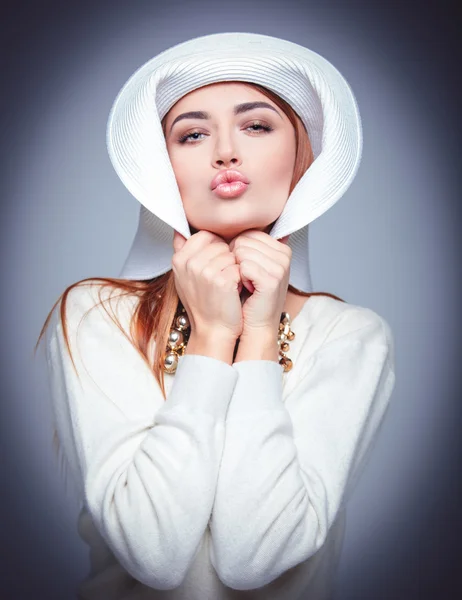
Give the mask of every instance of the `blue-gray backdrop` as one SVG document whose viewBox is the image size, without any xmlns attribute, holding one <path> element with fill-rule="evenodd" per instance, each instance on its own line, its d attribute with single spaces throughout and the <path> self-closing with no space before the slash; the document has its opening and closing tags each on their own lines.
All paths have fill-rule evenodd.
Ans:
<svg viewBox="0 0 462 600">
<path fill-rule="evenodd" d="M 460 49 L 456 42 L 459 24 L 444 0 L 414 7 L 407 1 L 400 4 L 333 0 L 260 2 L 241 0 L 230 2 L 92 0 L 76 2 L 19 2 L 3 11 L 1 43 L 2 84 L 0 93 L 2 198 L 2 359 L 1 476 L 2 551 L 0 589 L 4 598 L 63 600 L 74 597 L 75 585 L 88 571 L 87 549 L 76 533 L 76 510 L 66 493 L 51 446 L 52 433 L 43 354 L 33 357 L 33 347 L 50 306 L 66 286 L 79 279 L 96 275 L 117 276 L 135 233 L 139 205 L 118 180 L 105 150 L 105 129 L 109 110 L 119 89 L 135 69 L 161 50 L 191 37 L 222 31 L 250 31 L 283 37 L 313 49 L 328 58 L 349 80 L 359 103 L 364 125 L 364 156 L 357 178 L 340 202 L 311 225 L 311 268 L 315 290 L 332 291 L 349 302 L 370 307 L 387 319 L 396 337 L 396 385 L 388 414 L 363 477 L 349 505 L 346 537 L 338 575 L 338 600 L 440 598 L 453 597 L 457 580 L 460 503 L 459 440 L 460 277 L 458 233 L 461 213 L 457 165 L 460 151 L 457 89 L 460 82 Z"/>
</svg>

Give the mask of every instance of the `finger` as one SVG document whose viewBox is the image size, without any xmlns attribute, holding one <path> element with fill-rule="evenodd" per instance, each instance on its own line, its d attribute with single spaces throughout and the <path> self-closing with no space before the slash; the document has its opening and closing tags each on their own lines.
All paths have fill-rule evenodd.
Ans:
<svg viewBox="0 0 462 600">
<path fill-rule="evenodd" d="M 268 245 L 263 241 L 248 237 L 239 237 L 235 239 L 233 253 L 236 255 L 245 256 L 245 252 L 249 249 L 260 252 L 261 258 L 259 261 L 254 257 L 250 256 L 248 257 L 259 262 L 263 261 L 263 265 L 266 269 L 270 270 L 270 264 L 267 260 L 282 266 L 286 271 L 290 268 L 292 253 L 291 249 L 277 242 L 280 246 L 276 250 Z M 288 251 L 284 250 L 286 247 Z"/>
<path fill-rule="evenodd" d="M 258 241 L 262 243 L 275 250 L 286 253 L 290 253 L 291 251 L 290 247 L 283 241 L 282 242 L 272 237 L 266 233 L 258 230 L 246 230 L 231 241 L 234 242 L 239 239 L 245 239 Z M 280 239 L 282 240 L 289 240 L 290 234 Z"/>
<path fill-rule="evenodd" d="M 230 283 L 234 285 L 234 289 L 237 289 L 238 293 L 240 294 L 243 286 L 239 267 L 236 263 L 226 266 L 221 272 L 221 275 L 230 281 Z"/>
<path fill-rule="evenodd" d="M 243 285 L 250 291 L 248 284 L 250 283 L 253 288 L 252 293 L 257 292 L 265 292 L 268 288 L 272 288 L 278 285 L 278 281 L 265 270 L 261 265 L 254 261 L 249 259 L 247 259 L 240 263 L 240 269 Z"/>
<path fill-rule="evenodd" d="M 258 250 L 264 254 L 271 257 L 278 262 L 282 260 L 284 265 L 287 261 L 287 257 L 291 259 L 292 255 L 292 251 L 289 246 L 267 236 L 266 238 L 256 237 L 252 235 L 243 234 L 237 237 L 230 243 L 230 250 L 234 252 L 237 247 L 242 246 L 252 247 Z"/>
<path fill-rule="evenodd" d="M 176 252 L 180 251 L 186 242 L 186 238 L 181 234 L 175 230 L 174 229 L 173 242 L 173 246 L 174 252 Z"/>
<path fill-rule="evenodd" d="M 243 275 L 241 274 L 242 279 L 243 283 L 243 287 L 245 287 L 249 292 L 249 293 L 253 294 L 255 290 L 255 288 L 252 283 L 250 279 L 248 279 Z"/>
<path fill-rule="evenodd" d="M 269 273 L 273 277 L 277 278 L 278 280 L 282 280 L 291 264 L 280 254 L 275 261 L 274 258 L 267 255 L 252 247 L 244 245 L 240 245 L 235 249 L 234 254 L 237 263 L 240 264 L 245 260 L 251 260 L 259 265 Z"/>
<path fill-rule="evenodd" d="M 230 252 L 228 246 L 224 241 L 222 244 L 212 242 L 207 246 L 199 251 L 194 255 L 186 259 L 185 268 L 187 272 L 196 276 L 201 275 L 205 269 L 207 269 L 206 276 L 212 278 L 219 276 L 222 270 L 228 266 L 232 265 L 236 265 L 236 259 L 233 253 Z"/>
<path fill-rule="evenodd" d="M 216 242 L 226 243 L 223 239 L 209 231 L 201 230 L 198 233 L 194 234 L 182 244 L 178 242 L 182 254 L 183 260 L 186 260 L 204 248 Z M 184 240 L 183 236 L 181 236 Z"/>
<path fill-rule="evenodd" d="M 235 267 L 235 272 L 239 275 L 239 268 L 236 262 L 235 256 L 226 249 L 225 251 L 215 253 L 215 255 L 210 253 L 210 259 L 205 252 L 201 256 L 202 266 L 202 270 L 206 269 L 212 274 L 211 277 L 219 276 L 223 271 L 229 267 Z"/>
</svg>

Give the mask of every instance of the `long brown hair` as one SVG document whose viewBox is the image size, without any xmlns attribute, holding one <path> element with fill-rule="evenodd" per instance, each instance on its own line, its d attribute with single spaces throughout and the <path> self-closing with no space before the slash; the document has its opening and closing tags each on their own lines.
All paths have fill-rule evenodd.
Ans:
<svg viewBox="0 0 462 600">
<path fill-rule="evenodd" d="M 67 287 L 54 304 L 45 321 L 35 346 L 36 350 L 51 318 L 54 309 L 61 299 L 60 314 L 66 345 L 72 360 L 66 324 L 66 299 L 71 290 L 78 285 L 90 285 L 96 281 L 102 282 L 98 289 L 100 302 L 95 307 L 112 298 L 112 291 L 121 290 L 118 296 L 135 295 L 139 300 L 133 313 L 130 324 L 130 340 L 149 367 L 159 385 L 165 401 L 166 397 L 164 382 L 164 355 L 170 331 L 177 308 L 179 300 L 174 281 L 173 270 L 168 272 L 149 280 L 132 280 L 104 277 L 91 277 L 76 282 Z M 273 92 L 259 85 L 248 83 L 251 87 L 255 88 L 271 100 L 286 114 L 294 128 L 296 141 L 296 153 L 293 175 L 289 190 L 289 195 L 314 160 L 312 149 L 307 132 L 301 120 L 289 104 Z M 325 295 L 344 302 L 340 297 L 327 292 L 304 292 L 295 288 L 289 284 L 288 289 L 299 296 Z M 60 445 L 56 429 L 53 438 L 53 444 L 58 454 Z M 101 291 L 110 287 L 111 295 L 102 301 Z M 126 334 L 117 317 L 112 317 L 125 336 Z M 154 356 L 150 356 L 149 350 L 154 340 L 155 344 Z M 162 127 L 165 135 L 166 115 L 162 121 Z"/>
</svg>

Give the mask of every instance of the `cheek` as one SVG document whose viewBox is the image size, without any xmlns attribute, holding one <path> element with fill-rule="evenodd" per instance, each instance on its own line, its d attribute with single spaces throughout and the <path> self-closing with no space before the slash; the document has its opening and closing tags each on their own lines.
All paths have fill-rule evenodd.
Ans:
<svg viewBox="0 0 462 600">
<path fill-rule="evenodd" d="M 272 152 L 267 153 L 265 157 L 265 175 L 269 184 L 279 188 L 289 185 L 292 178 L 295 160 L 295 148 L 289 144 L 281 144 Z"/>
<path fill-rule="evenodd" d="M 186 194 L 192 190 L 197 183 L 198 175 L 199 171 L 197 167 L 197 160 L 195 160 L 194 156 L 188 156 L 188 158 L 180 154 L 170 153 L 170 159 L 177 183 L 181 193 Z"/>
</svg>

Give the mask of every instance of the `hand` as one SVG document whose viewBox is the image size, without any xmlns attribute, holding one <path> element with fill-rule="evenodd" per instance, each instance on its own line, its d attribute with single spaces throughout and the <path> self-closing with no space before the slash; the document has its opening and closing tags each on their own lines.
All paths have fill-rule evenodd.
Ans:
<svg viewBox="0 0 462 600">
<path fill-rule="evenodd" d="M 242 312 L 244 322 L 242 335 L 251 337 L 256 333 L 271 331 L 277 332 L 287 293 L 289 282 L 292 249 L 287 245 L 288 235 L 278 241 L 265 233 L 258 230 L 248 230 L 238 236 L 231 241 L 229 248 L 233 252 L 240 269 L 240 275 L 244 286 L 252 295 L 243 303 Z"/>
<path fill-rule="evenodd" d="M 175 285 L 179 297 L 187 312 L 191 325 L 191 333 L 209 334 L 222 339 L 237 340 L 241 335 L 243 326 L 242 309 L 239 294 L 241 288 L 239 267 L 228 245 L 221 237 L 205 230 L 201 230 L 194 234 L 187 240 L 175 230 L 173 240 L 174 254 L 172 258 L 172 269 L 174 273 Z"/>
</svg>

